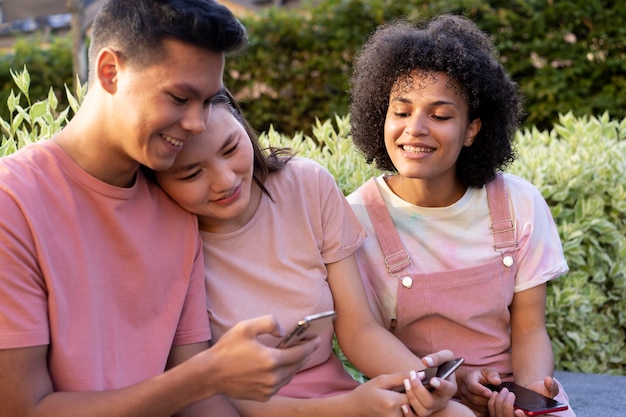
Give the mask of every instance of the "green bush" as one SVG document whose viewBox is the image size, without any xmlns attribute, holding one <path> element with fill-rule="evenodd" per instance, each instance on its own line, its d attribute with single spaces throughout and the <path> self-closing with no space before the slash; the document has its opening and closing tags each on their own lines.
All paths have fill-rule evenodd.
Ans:
<svg viewBox="0 0 626 417">
<path fill-rule="evenodd" d="M 353 55 L 370 33 L 379 25 L 401 16 L 421 20 L 443 13 L 462 14 L 474 20 L 481 29 L 492 35 L 502 61 L 513 79 L 519 83 L 526 98 L 527 117 L 526 126 L 547 130 L 558 121 L 558 115 L 571 111 L 577 116 L 602 114 L 607 111 L 617 120 L 626 117 L 626 96 L 622 93 L 626 88 L 626 9 L 618 2 L 610 0 L 539 1 L 535 0 L 409 0 L 401 2 L 388 0 L 337 0 L 309 1 L 303 0 L 299 9 L 269 8 L 241 18 L 250 33 L 250 46 L 245 53 L 228 59 L 226 83 L 242 102 L 244 109 L 255 128 L 267 132 L 271 123 L 278 131 L 291 135 L 298 131 L 310 132 L 316 118 L 323 120 L 347 113 L 348 101 L 347 89 Z"/>
<path fill-rule="evenodd" d="M 610 120 L 607 113 L 599 118 L 577 117 L 569 114 L 560 117 L 560 122 L 549 132 L 526 130 L 518 135 L 518 158 L 511 171 L 529 180 L 539 188 L 548 203 L 558 226 L 570 272 L 551 286 L 548 301 L 548 325 L 559 366 L 580 371 L 626 374 L 626 263 L 626 189 L 624 181 L 626 174 L 626 119 L 620 121 Z"/>
<path fill-rule="evenodd" d="M 502 61 L 514 80 L 518 82 L 527 100 L 528 119 L 525 126 L 536 126 L 545 131 L 559 121 L 558 117 L 571 111 L 577 116 L 602 114 L 608 110 L 612 117 L 619 120 L 626 117 L 626 97 L 622 92 L 626 86 L 626 10 L 621 3 L 611 0 L 542 1 L 531 0 L 438 0 L 430 2 L 430 15 L 446 12 L 461 13 L 473 19 L 480 28 L 493 36 Z"/>
<path fill-rule="evenodd" d="M 626 186 L 623 179 L 626 175 L 626 120 L 611 120 L 607 114 L 600 117 L 575 117 L 568 113 L 550 130 L 525 129 L 518 132 L 516 144 L 518 158 L 510 171 L 527 179 L 538 187 L 549 204 L 561 237 L 570 272 L 548 285 L 547 321 L 558 369 L 596 373 L 626 374 L 626 264 Z M 365 162 L 352 146 L 348 118 L 336 116 L 334 120 L 316 121 L 311 137 L 301 133 L 286 135 L 271 129 L 261 135 L 261 143 L 266 146 L 290 146 L 302 156 L 313 158 L 328 168 L 345 194 L 351 193 L 367 179 L 381 173 Z M 85 94 L 84 86 L 72 93 L 65 87 L 69 106 L 58 112 L 56 96 L 50 92 L 48 99 L 30 104 L 28 72 L 11 74 L 20 91 L 17 95 L 11 92 L 8 106 L 11 115 L 9 119 L 1 119 L 2 139 L 0 143 L 0 157 L 9 154 L 31 142 L 49 138 L 66 124 L 70 110 L 75 112 Z M 27 106 L 18 105 L 20 94 L 27 101 Z"/>
<path fill-rule="evenodd" d="M 37 35 L 31 38 L 24 38 L 18 39 L 11 50 L 0 55 L 0 102 L 5 103 L 9 96 L 13 85 L 13 81 L 10 75 L 10 70 L 17 70 L 27 66 L 29 70 L 31 79 L 29 97 L 34 101 L 43 100 L 47 98 L 50 92 L 50 85 L 53 89 L 60 106 L 65 107 L 68 103 L 63 90 L 63 85 L 71 85 L 75 77 L 72 74 L 72 51 L 70 37 L 61 37 L 55 36 L 47 38 L 41 35 Z M 9 110 L 3 106 L 0 109 L 0 117 L 7 119 Z M 27 105 L 24 96 L 18 104 Z"/>
<path fill-rule="evenodd" d="M 527 118 L 525 126 L 548 130 L 558 121 L 558 115 L 572 111 L 576 116 L 599 115 L 609 110 L 611 118 L 621 120 L 626 115 L 626 52 L 626 8 L 619 2 L 608 0 L 541 1 L 537 0 L 301 0 L 299 7 L 279 8 L 269 7 L 241 17 L 250 34 L 250 46 L 244 53 L 228 58 L 225 82 L 242 102 L 242 107 L 255 128 L 266 132 L 272 124 L 278 131 L 291 135 L 301 130 L 309 135 L 316 119 L 325 120 L 348 112 L 348 79 L 352 70 L 352 57 L 367 37 L 378 25 L 402 16 L 413 20 L 426 18 L 443 13 L 463 14 L 474 20 L 480 28 L 492 35 L 503 63 L 526 97 Z M 0 55 L 0 101 L 5 102 L 11 87 L 9 68 L 18 69 L 26 65 L 32 74 L 31 97 L 34 101 L 47 98 L 49 86 L 53 86 L 60 104 L 66 104 L 62 85 L 73 83 L 70 36 L 48 38 L 37 36 L 19 40 L 12 51 Z M 7 110 L 0 106 L 0 116 L 7 118 Z"/>
<path fill-rule="evenodd" d="M 343 115 L 347 113 L 347 79 L 351 71 L 351 64 L 354 51 L 360 47 L 368 33 L 378 25 L 404 13 L 406 9 L 405 3 L 386 0 L 328 0 L 316 2 L 303 1 L 299 9 L 271 8 L 261 10 L 256 14 L 242 17 L 242 21 L 248 30 L 250 42 L 246 52 L 228 59 L 225 82 L 236 95 L 253 126 L 261 131 L 267 131 L 272 124 L 282 132 L 293 134 L 298 131 L 309 132 L 316 119 L 325 119 L 337 114 Z"/>
<path fill-rule="evenodd" d="M 30 95 L 31 78 L 26 66 L 22 72 L 10 71 L 11 78 L 20 91 L 17 95 L 12 88 L 7 99 L 7 106 L 8 116 L 0 118 L 0 128 L 3 136 L 0 142 L 0 157 L 5 156 L 28 144 L 36 141 L 50 138 L 64 127 L 69 119 L 70 110 L 76 112 L 86 92 L 86 86 L 80 86 L 73 95 L 65 85 L 65 99 L 69 104 L 62 110 L 58 112 L 59 100 L 51 87 L 46 99 L 33 102 Z"/>
</svg>

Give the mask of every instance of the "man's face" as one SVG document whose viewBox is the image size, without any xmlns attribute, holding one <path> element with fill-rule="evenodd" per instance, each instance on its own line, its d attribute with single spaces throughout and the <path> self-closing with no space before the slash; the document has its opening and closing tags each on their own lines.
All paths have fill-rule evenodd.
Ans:
<svg viewBox="0 0 626 417">
<path fill-rule="evenodd" d="M 116 90 L 114 94 L 114 114 L 118 116 L 110 123 L 119 125 L 114 147 L 122 156 L 157 171 L 169 168 L 173 163 L 178 153 L 191 137 L 203 131 L 209 114 L 211 98 L 223 88 L 222 76 L 224 65 L 224 57 L 222 53 L 211 52 L 175 40 L 168 40 L 164 42 L 165 52 L 162 59 L 145 67 L 124 65 L 120 68 L 116 77 Z"/>
</svg>

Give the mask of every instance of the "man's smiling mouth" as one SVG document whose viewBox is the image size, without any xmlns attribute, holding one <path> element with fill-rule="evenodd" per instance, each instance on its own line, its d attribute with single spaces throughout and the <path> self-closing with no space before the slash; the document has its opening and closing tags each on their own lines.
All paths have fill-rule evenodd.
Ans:
<svg viewBox="0 0 626 417">
<path fill-rule="evenodd" d="M 184 142 L 178 140 L 164 134 L 161 134 L 162 137 L 169 143 L 177 147 L 182 147 L 184 143 Z"/>
</svg>

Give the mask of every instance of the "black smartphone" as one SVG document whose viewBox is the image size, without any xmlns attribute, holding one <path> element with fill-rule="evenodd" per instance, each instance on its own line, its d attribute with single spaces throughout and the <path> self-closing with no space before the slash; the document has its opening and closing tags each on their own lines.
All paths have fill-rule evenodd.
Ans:
<svg viewBox="0 0 626 417">
<path fill-rule="evenodd" d="M 427 368 L 423 371 L 427 374 L 422 380 L 425 387 L 431 390 L 430 381 L 431 378 L 436 377 L 441 379 L 445 379 L 449 377 L 457 369 L 464 363 L 464 358 L 460 357 L 453 360 L 446 362 L 442 364 L 436 368 Z"/>
<path fill-rule="evenodd" d="M 568 405 L 557 401 L 526 388 L 511 382 L 504 382 L 498 386 L 490 385 L 486 386 L 493 391 L 499 392 L 501 389 L 506 387 L 509 391 L 515 394 L 514 409 L 521 409 L 526 414 L 530 416 L 535 416 L 564 410 L 568 409 Z"/>
<path fill-rule="evenodd" d="M 443 379 L 447 378 L 464 362 L 464 358 L 460 357 L 453 360 L 446 362 L 435 368 L 436 367 L 427 368 L 423 370 L 425 373 L 425 377 L 421 380 L 424 386 L 431 392 L 434 388 L 430 384 L 431 378 L 435 377 Z M 402 386 L 392 389 L 395 391 L 403 393 L 406 392 L 404 387 Z"/>
<path fill-rule="evenodd" d="M 311 315 L 309 315 L 298 321 L 294 328 L 283 338 L 277 346 L 277 348 L 287 348 L 302 342 L 313 338 L 317 336 L 329 325 L 333 322 L 337 315 L 337 313 L 333 310 Z"/>
</svg>

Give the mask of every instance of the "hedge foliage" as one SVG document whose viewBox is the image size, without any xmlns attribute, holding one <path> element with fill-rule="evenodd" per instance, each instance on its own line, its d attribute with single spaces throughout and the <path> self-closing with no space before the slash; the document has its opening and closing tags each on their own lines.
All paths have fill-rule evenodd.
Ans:
<svg viewBox="0 0 626 417">
<path fill-rule="evenodd" d="M 557 368 L 563 370 L 626 375 L 626 234 L 626 118 L 620 121 L 610 118 L 608 114 L 597 117 L 576 117 L 570 113 L 561 117 L 551 130 L 523 129 L 516 136 L 517 159 L 510 171 L 527 179 L 539 188 L 550 207 L 559 231 L 570 272 L 548 285 L 547 316 L 548 329 L 554 349 Z M 313 158 L 328 168 L 345 194 L 351 193 L 369 177 L 380 174 L 352 147 L 348 116 L 316 122 L 311 136 L 300 133 L 293 135 L 281 134 L 272 128 L 261 135 L 261 143 L 267 146 L 290 146 L 301 156 Z M 76 111 L 85 93 L 84 87 L 72 93 L 66 86 L 66 95 L 70 106 L 59 110 L 56 96 L 50 92 L 47 99 L 31 103 L 28 91 L 30 79 L 27 71 L 10 73 L 20 92 L 16 94 L 11 92 L 8 107 L 11 111 L 8 119 L 1 119 L 0 157 L 10 154 L 31 142 L 49 138 L 66 124 L 71 110 Z M 19 97 L 23 97 L 29 104 L 21 107 Z"/>
<path fill-rule="evenodd" d="M 480 28 L 492 35 L 504 65 L 521 87 L 526 98 L 527 116 L 526 126 L 549 130 L 558 120 L 558 114 L 600 115 L 607 111 L 614 120 L 626 117 L 626 34 L 626 7 L 616 0 L 581 0 L 561 1 L 525 0 L 301 0 L 298 8 L 267 8 L 241 17 L 250 34 L 250 46 L 244 53 L 231 57 L 227 64 L 226 83 L 239 99 L 252 124 L 259 130 L 267 131 L 272 124 L 278 131 L 292 135 L 299 131 L 310 133 L 316 119 L 323 120 L 348 114 L 348 79 L 353 55 L 376 26 L 402 16 L 417 20 L 443 13 L 463 14 L 474 20 Z M 73 83 L 70 38 L 37 38 L 20 40 L 13 51 L 0 56 L 0 101 L 4 102 L 10 90 L 9 68 L 20 69 L 26 64 L 33 77 L 31 96 L 34 100 L 45 99 L 51 85 L 60 101 L 65 100 L 63 85 Z M 8 117 L 6 108 L 0 106 L 0 117 Z"/>
<path fill-rule="evenodd" d="M 229 60 L 227 84 L 243 102 L 243 107 L 255 127 L 266 132 L 272 123 L 279 131 L 290 134 L 299 131 L 307 132 L 316 119 L 322 120 L 347 114 L 348 98 L 347 93 L 352 57 L 372 30 L 380 24 L 404 16 L 412 20 L 421 20 L 443 13 L 462 14 L 474 20 L 480 28 L 492 35 L 502 61 L 514 80 L 518 81 L 526 98 L 527 116 L 526 126 L 536 126 L 545 131 L 558 121 L 558 114 L 572 112 L 577 116 L 602 114 L 607 111 L 617 120 L 626 117 L 626 96 L 622 93 L 626 88 L 626 9 L 620 2 L 609 0 L 583 0 L 561 1 L 526 0 L 408 0 L 400 2 L 389 0 L 335 0 L 313 1 L 302 0 L 300 14 L 291 9 L 270 8 L 242 18 L 250 34 L 250 46 L 245 53 Z"/>
<path fill-rule="evenodd" d="M 10 74 L 10 70 L 20 70 L 26 66 L 29 70 L 31 79 L 29 93 L 31 98 L 36 101 L 46 99 L 50 92 L 51 85 L 61 107 L 66 107 L 68 103 L 63 89 L 63 85 L 72 85 L 75 78 L 72 74 L 72 45 L 69 37 L 46 37 L 41 34 L 32 38 L 21 38 L 16 41 L 12 51 L 0 54 L 0 102 L 5 104 L 14 85 Z M 10 116 L 8 107 L 0 106 L 0 116 L 6 120 Z M 28 104 L 22 95 L 20 102 L 21 106 L 27 106 Z"/>
</svg>

